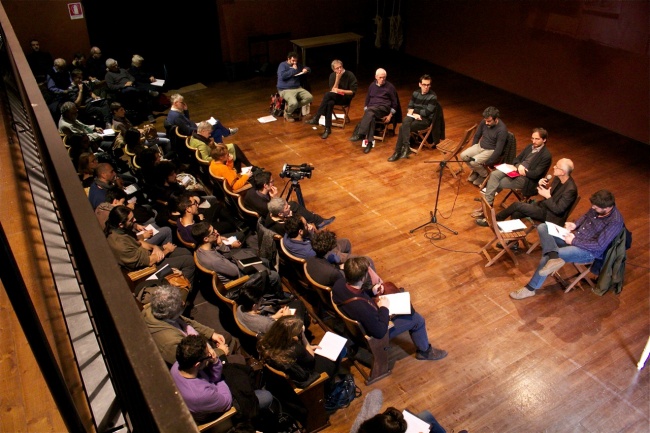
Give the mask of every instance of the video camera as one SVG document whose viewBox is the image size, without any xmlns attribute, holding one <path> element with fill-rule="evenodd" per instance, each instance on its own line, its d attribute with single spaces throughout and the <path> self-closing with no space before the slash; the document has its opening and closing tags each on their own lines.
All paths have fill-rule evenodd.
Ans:
<svg viewBox="0 0 650 433">
<path fill-rule="evenodd" d="M 312 172 L 315 167 L 307 163 L 304 163 L 300 165 L 291 165 L 284 163 L 282 170 L 279 174 L 280 178 L 289 178 L 294 181 L 300 180 L 304 178 L 311 178 Z"/>
</svg>

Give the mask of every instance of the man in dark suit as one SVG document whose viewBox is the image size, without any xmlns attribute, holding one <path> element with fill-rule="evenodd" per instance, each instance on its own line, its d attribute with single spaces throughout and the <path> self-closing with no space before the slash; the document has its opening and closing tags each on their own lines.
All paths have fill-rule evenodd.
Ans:
<svg viewBox="0 0 650 433">
<path fill-rule="evenodd" d="M 514 203 L 507 208 L 496 215 L 497 220 L 501 221 L 511 217 L 515 219 L 529 217 L 538 221 L 549 221 L 561 226 L 563 226 L 568 216 L 568 212 L 578 196 L 578 189 L 571 175 L 574 166 L 571 160 L 564 158 L 558 161 L 553 168 L 554 178 L 547 189 L 549 182 L 545 177 L 541 179 L 537 187 L 537 192 L 545 199 L 532 203 L 518 202 Z"/>
<path fill-rule="evenodd" d="M 542 128 L 534 128 L 531 138 L 531 143 L 517 156 L 513 162 L 514 170 L 516 170 L 516 176 L 514 177 L 500 170 L 494 170 L 489 176 L 485 192 L 485 199 L 492 206 L 496 193 L 504 189 L 521 189 L 524 196 L 528 196 L 535 195 L 538 181 L 546 174 L 551 164 L 551 154 L 546 145 L 547 137 L 547 131 Z M 478 225 L 487 226 L 487 223 L 483 217 L 476 220 Z"/>
</svg>

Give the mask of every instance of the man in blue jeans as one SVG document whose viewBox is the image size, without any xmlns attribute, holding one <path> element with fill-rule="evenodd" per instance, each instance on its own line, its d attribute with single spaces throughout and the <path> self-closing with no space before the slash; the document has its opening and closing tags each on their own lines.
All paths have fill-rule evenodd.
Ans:
<svg viewBox="0 0 650 433">
<path fill-rule="evenodd" d="M 375 298 L 383 293 L 383 285 L 381 279 L 373 272 L 369 272 L 370 262 L 366 257 L 353 257 L 346 260 L 344 267 L 345 278 L 339 279 L 332 288 L 333 300 L 342 312 L 352 319 L 359 321 L 368 335 L 379 339 L 383 338 L 388 330 L 390 339 L 402 333 L 408 331 L 413 342 L 417 348 L 416 359 L 421 360 L 438 360 L 443 358 L 448 354 L 444 350 L 434 348 L 429 342 L 426 327 L 425 319 L 411 307 L 411 313 L 390 316 L 387 299 L 379 297 L 375 302 Z M 368 278 L 372 279 L 369 291 L 363 290 L 364 283 Z M 388 326 L 390 321 L 394 324 L 389 330 Z"/>
<path fill-rule="evenodd" d="M 599 190 L 590 197 L 591 209 L 574 223 L 568 222 L 564 226 L 570 232 L 561 238 L 550 236 L 546 222 L 537 227 L 542 248 L 542 258 L 536 271 L 527 285 L 509 294 L 511 298 L 519 300 L 534 296 L 536 290 L 542 286 L 547 276 L 558 270 L 566 263 L 590 263 L 594 260 L 602 258 L 611 243 L 624 227 L 623 217 L 615 206 L 614 194 L 606 190 Z"/>
</svg>

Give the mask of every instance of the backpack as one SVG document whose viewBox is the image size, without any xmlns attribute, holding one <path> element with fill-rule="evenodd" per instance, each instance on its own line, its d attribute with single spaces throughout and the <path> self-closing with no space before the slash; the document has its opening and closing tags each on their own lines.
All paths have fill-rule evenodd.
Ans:
<svg viewBox="0 0 650 433">
<path fill-rule="evenodd" d="M 341 408 L 347 408 L 354 399 L 361 396 L 362 392 L 355 383 L 354 376 L 350 373 L 343 375 L 340 381 L 336 382 L 325 399 L 325 409 L 328 411 L 334 411 Z"/>
<path fill-rule="evenodd" d="M 276 94 L 271 95 L 270 114 L 276 117 L 281 117 L 284 115 L 285 103 L 284 99 L 280 95 L 279 93 L 274 93 Z"/>
</svg>

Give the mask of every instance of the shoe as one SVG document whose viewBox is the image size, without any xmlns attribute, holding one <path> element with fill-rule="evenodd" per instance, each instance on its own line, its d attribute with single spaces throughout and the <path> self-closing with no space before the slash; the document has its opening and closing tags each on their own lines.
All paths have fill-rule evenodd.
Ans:
<svg viewBox="0 0 650 433">
<path fill-rule="evenodd" d="M 518 251 L 519 249 L 519 243 L 517 242 L 510 244 L 509 248 L 513 251 Z M 498 243 L 494 246 L 498 249 L 503 249 L 503 245 L 500 243 Z"/>
<path fill-rule="evenodd" d="M 477 177 L 479 177 L 478 173 L 474 171 L 473 170 L 469 176 L 468 175 L 467 181 L 470 182 L 474 182 L 474 179 L 475 181 Z"/>
<path fill-rule="evenodd" d="M 553 259 L 549 259 L 543 268 L 539 271 L 539 275 L 542 276 L 547 276 L 560 269 L 565 263 L 564 259 L 559 258 L 555 258 Z"/>
<path fill-rule="evenodd" d="M 322 139 L 327 139 L 328 137 L 331 133 L 331 129 L 327 128 L 326 128 L 321 136 Z"/>
<path fill-rule="evenodd" d="M 400 159 L 410 159 L 409 156 L 411 152 L 410 146 L 408 144 L 404 146 L 400 155 Z"/>
<path fill-rule="evenodd" d="M 484 218 L 483 210 L 481 209 L 482 210 L 477 210 L 471 213 L 470 216 L 473 218 Z"/>
<path fill-rule="evenodd" d="M 442 349 L 438 349 L 434 348 L 430 345 L 427 351 L 423 351 L 417 350 L 416 355 L 416 360 L 438 360 L 442 359 L 446 357 L 448 353 Z"/>
<path fill-rule="evenodd" d="M 323 220 L 317 227 L 319 230 L 322 229 L 327 226 L 334 222 L 334 221 L 336 217 L 334 215 L 333 217 Z"/>
<path fill-rule="evenodd" d="M 149 123 L 155 123 L 155 118 L 151 113 L 149 116 L 148 114 L 148 119 Z"/>
<path fill-rule="evenodd" d="M 290 122 L 295 122 L 295 118 L 294 118 L 290 115 L 285 112 L 284 117 L 286 121 L 292 123 Z"/>
<path fill-rule="evenodd" d="M 535 296 L 535 291 L 530 291 L 527 287 L 523 287 L 518 290 L 512 292 L 508 295 L 513 299 L 519 300 L 524 299 L 530 297 Z"/>
<path fill-rule="evenodd" d="M 239 128 L 229 128 L 230 134 L 231 135 L 232 135 L 236 134 L 239 130 Z"/>
<path fill-rule="evenodd" d="M 315 116 L 310 119 L 305 121 L 304 123 L 312 125 L 318 125 L 319 123 L 319 117 L 318 117 Z"/>
<path fill-rule="evenodd" d="M 476 186 L 480 186 L 483 182 L 485 179 L 485 177 L 479 176 L 471 183 Z"/>
<path fill-rule="evenodd" d="M 355 135 L 357 134 L 353 135 L 349 138 L 349 141 L 355 142 L 353 141 L 358 141 L 362 140 L 362 137 L 359 135 Z"/>
<path fill-rule="evenodd" d="M 374 140 L 370 142 L 369 142 L 366 140 L 363 141 L 367 144 L 366 145 L 364 151 L 365 154 L 367 154 L 371 151 L 373 146 L 375 145 Z"/>
<path fill-rule="evenodd" d="M 486 219 L 484 218 L 477 218 L 475 221 L 477 225 L 484 227 L 489 227 L 489 225 Z"/>
<path fill-rule="evenodd" d="M 399 151 L 396 151 L 394 154 L 389 157 L 387 161 L 389 162 L 393 162 L 399 159 L 400 159 L 400 155 Z"/>
</svg>

